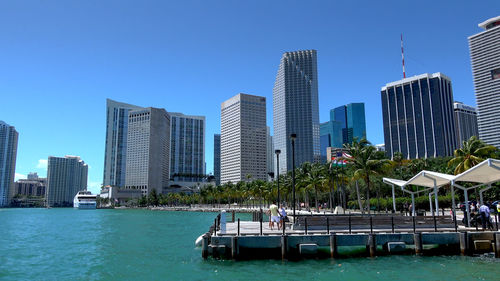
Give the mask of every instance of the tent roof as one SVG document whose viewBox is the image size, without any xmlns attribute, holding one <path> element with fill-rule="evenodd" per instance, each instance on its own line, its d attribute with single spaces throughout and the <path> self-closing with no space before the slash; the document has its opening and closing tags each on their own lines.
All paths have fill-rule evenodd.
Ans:
<svg viewBox="0 0 500 281">
<path fill-rule="evenodd" d="M 401 187 L 405 185 L 406 183 L 406 181 L 397 179 L 387 178 L 384 177 L 383 180 L 384 183 L 393 184 Z"/>
<path fill-rule="evenodd" d="M 428 187 L 434 187 L 435 184 L 437 186 L 435 187 L 440 187 L 444 185 L 448 184 L 456 177 L 451 175 L 430 171 L 423 170 L 406 182 L 405 186 L 408 185 L 414 185 Z"/>
<path fill-rule="evenodd" d="M 490 158 L 485 160 L 479 164 L 456 176 L 454 179 L 455 182 L 462 181 L 467 182 L 471 182 L 487 184 L 490 183 L 500 181 L 500 160 Z"/>
</svg>

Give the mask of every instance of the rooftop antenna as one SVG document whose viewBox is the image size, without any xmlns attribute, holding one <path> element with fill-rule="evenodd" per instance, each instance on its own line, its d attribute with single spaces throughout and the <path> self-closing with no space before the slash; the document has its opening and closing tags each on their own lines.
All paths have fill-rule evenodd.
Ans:
<svg viewBox="0 0 500 281">
<path fill-rule="evenodd" d="M 404 57 L 403 44 L 403 36 L 401 32 L 401 46 L 402 60 L 403 74 L 403 78 L 406 78 L 405 69 Z"/>
</svg>

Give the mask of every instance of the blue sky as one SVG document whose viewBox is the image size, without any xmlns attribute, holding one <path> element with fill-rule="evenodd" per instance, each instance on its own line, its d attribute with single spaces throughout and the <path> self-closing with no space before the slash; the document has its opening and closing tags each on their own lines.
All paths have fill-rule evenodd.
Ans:
<svg viewBox="0 0 500 281">
<path fill-rule="evenodd" d="M 267 97 L 268 124 L 272 127 L 272 88 L 282 52 L 315 48 L 318 52 L 320 120 L 326 122 L 330 108 L 351 102 L 366 102 L 367 138 L 375 144 L 383 143 L 383 136 L 380 89 L 385 84 L 402 78 L 400 46 L 400 32 L 404 33 L 407 76 L 424 73 L 442 72 L 451 78 L 455 99 L 471 105 L 475 103 L 467 37 L 480 31 L 477 24 L 500 13 L 500 1 L 442 1 L 191 1 L 21 1 L 0 1 L 0 119 L 17 128 L 19 135 L 16 174 L 21 178 L 32 170 L 45 177 L 47 156 L 79 155 L 89 166 L 89 188 L 95 192 L 102 182 L 105 136 L 105 102 L 107 98 L 138 105 L 160 107 L 168 111 L 207 116 L 206 149 L 207 172 L 213 171 L 213 134 L 220 132 L 220 103 L 240 92 Z"/>
</svg>

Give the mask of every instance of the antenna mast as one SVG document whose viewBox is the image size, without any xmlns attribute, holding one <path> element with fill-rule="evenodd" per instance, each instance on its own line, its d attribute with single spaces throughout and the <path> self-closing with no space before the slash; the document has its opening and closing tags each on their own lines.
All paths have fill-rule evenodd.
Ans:
<svg viewBox="0 0 500 281">
<path fill-rule="evenodd" d="M 403 36 L 401 32 L 401 46 L 402 60 L 403 74 L 403 78 L 406 78 L 405 69 L 404 55 L 403 46 Z"/>
</svg>

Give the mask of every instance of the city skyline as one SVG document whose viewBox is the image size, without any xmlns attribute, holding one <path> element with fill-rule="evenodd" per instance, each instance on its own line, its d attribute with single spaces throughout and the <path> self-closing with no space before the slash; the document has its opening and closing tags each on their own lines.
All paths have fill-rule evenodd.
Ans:
<svg viewBox="0 0 500 281">
<path fill-rule="evenodd" d="M 83 26 L 78 38 L 70 35 L 86 13 L 96 14 L 97 10 L 87 5 L 68 4 L 65 14 L 59 13 L 50 2 L 43 6 L 22 7 L 17 3 L 8 3 L 0 18 L 0 29 L 13 36 L 10 42 L 1 42 L 4 58 L 4 68 L 0 69 L 0 92 L 4 93 L 0 119 L 15 127 L 19 133 L 18 158 L 16 170 L 17 178 L 24 178 L 30 171 L 45 176 L 48 155 L 80 155 L 89 165 L 89 189 L 96 192 L 103 180 L 105 119 L 102 108 L 106 97 L 132 104 L 146 105 L 207 117 L 207 136 L 219 132 L 218 104 L 238 92 L 248 92 L 271 99 L 272 87 L 276 72 L 276 61 L 283 52 L 312 48 L 318 50 L 320 122 L 327 121 L 329 108 L 352 102 L 364 102 L 366 106 L 367 134 L 374 144 L 383 143 L 382 116 L 378 92 L 380 85 L 402 78 L 399 33 L 404 32 L 407 76 L 423 73 L 444 72 L 453 80 L 454 98 L 467 104 L 475 105 L 467 37 L 482 31 L 476 25 L 497 15 L 498 2 L 492 1 L 483 7 L 469 3 L 451 5 L 436 3 L 438 7 L 447 8 L 454 16 L 444 16 L 436 11 L 426 11 L 427 21 L 419 21 L 418 14 L 424 8 L 417 8 L 415 15 L 398 15 L 398 11 L 410 8 L 404 4 L 398 4 L 379 12 L 395 15 L 389 20 L 381 17 L 369 7 L 356 8 L 351 4 L 323 4 L 306 9 L 305 17 L 318 27 L 299 40 L 289 35 L 306 29 L 286 16 L 280 24 L 273 18 L 281 7 L 279 3 L 266 4 L 265 10 L 258 4 L 233 4 L 219 12 L 217 5 L 201 4 L 191 16 L 207 20 L 204 15 L 212 13 L 215 19 L 209 18 L 209 26 L 203 27 L 197 22 L 185 26 L 178 31 L 167 27 L 177 19 L 163 20 L 161 12 L 168 8 L 181 11 L 182 5 L 144 5 L 150 20 L 126 23 L 121 28 L 109 20 L 122 20 L 131 17 L 143 19 L 145 15 L 135 13 L 137 7 L 129 3 L 123 5 L 123 10 L 111 19 L 98 14 L 93 25 Z M 213 172 L 213 139 L 207 137 L 206 150 L 207 172 Z M 259 13 L 262 17 L 259 27 L 273 27 L 266 33 L 257 35 L 252 17 Z M 227 21 L 242 16 L 243 20 L 235 23 L 235 29 L 224 26 Z M 272 103 L 267 103 L 268 126 L 272 126 Z M 242 47 L 242 42 L 258 42 L 267 41 L 266 49 L 253 43 Z M 303 9 L 287 8 L 291 15 L 303 15 Z M 358 23 L 345 24 L 354 14 L 361 19 Z M 39 11 L 27 19 L 23 9 Z M 177 40 L 172 41 L 156 37 L 159 32 Z M 20 101 L 28 114 L 19 114 L 17 107 Z M 428 56 L 431 52 L 440 53 L 439 61 Z M 182 76 L 199 79 L 198 83 L 190 83 Z M 14 24 L 20 20 L 28 22 L 22 28 Z M 448 30 L 444 33 L 432 28 L 437 25 Z M 276 31 L 287 25 L 291 27 L 281 34 Z M 362 83 L 355 83 L 360 73 L 364 73 Z M 377 22 L 370 25 L 370 32 L 365 31 L 366 22 Z M 56 19 L 63 19 L 68 22 L 62 27 Z M 103 11 L 112 10 L 111 6 L 103 4 Z M 426 44 L 429 38 L 440 44 Z M 131 33 L 120 34 L 122 28 Z M 167 46 L 165 50 L 154 46 Z M 221 34 L 209 30 L 220 30 Z M 223 76 L 231 79 L 219 80 Z"/>
</svg>

